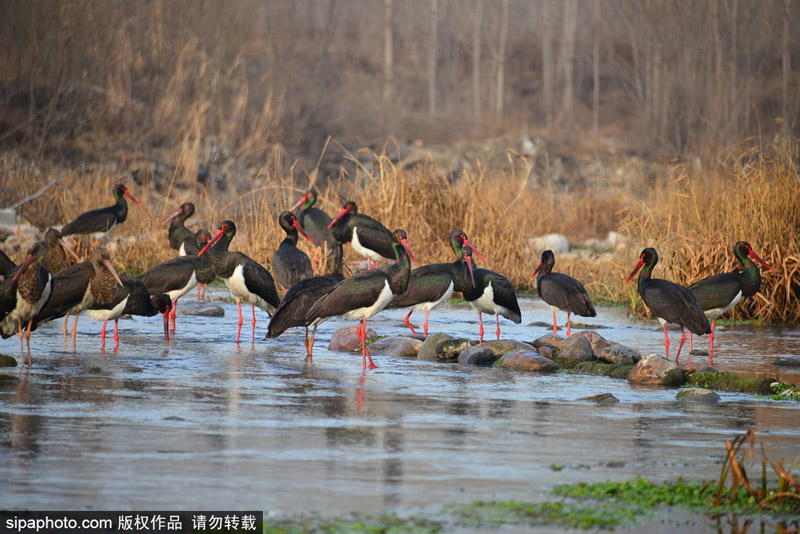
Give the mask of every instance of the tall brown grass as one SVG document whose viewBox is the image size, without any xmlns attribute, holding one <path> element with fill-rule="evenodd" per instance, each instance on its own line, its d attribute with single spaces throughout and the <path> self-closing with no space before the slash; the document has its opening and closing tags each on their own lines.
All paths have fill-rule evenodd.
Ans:
<svg viewBox="0 0 800 534">
<path fill-rule="evenodd" d="M 535 285 L 528 279 L 538 262 L 537 252 L 530 249 L 527 238 L 558 231 L 574 242 L 605 235 L 611 230 L 620 230 L 628 244 L 612 250 L 557 255 L 556 269 L 581 279 L 594 298 L 630 305 L 633 287 L 621 284 L 644 246 L 656 246 L 661 260 L 654 275 L 683 284 L 737 267 L 731 250 L 734 242 L 745 239 L 777 270 L 763 273 L 762 291 L 736 308 L 733 317 L 788 324 L 800 323 L 800 250 L 796 228 L 800 217 L 800 185 L 789 145 L 738 147 L 714 171 L 697 171 L 683 164 L 654 185 L 644 200 L 620 186 L 565 192 L 541 185 L 528 174 L 490 167 L 480 161 L 453 179 L 438 174 L 432 161 L 409 168 L 379 152 L 336 181 L 317 185 L 320 207 L 334 216 L 345 200 L 355 200 L 360 211 L 381 221 L 388 229 L 403 228 L 408 231 L 412 248 L 421 264 L 454 259 L 445 239 L 453 228 L 462 228 L 489 259 L 486 267 L 506 275 L 518 288 L 531 290 Z M 65 223 L 84 210 L 112 204 L 111 188 L 116 181 L 125 182 L 144 206 L 129 205 L 129 219 L 112 232 L 111 243 L 119 245 L 113 255 L 118 268 L 137 273 L 174 255 L 167 245 L 166 228 L 158 223 L 186 199 L 196 203 L 197 215 L 188 221 L 189 228 L 203 227 L 213 232 L 220 220 L 233 219 L 239 229 L 232 246 L 266 265 L 284 236 L 277 223 L 278 214 L 292 205 L 315 178 L 296 178 L 280 150 L 275 150 L 260 169 L 249 169 L 251 189 L 244 191 L 221 190 L 216 186 L 175 187 L 146 180 L 133 184 L 129 173 L 117 174 L 100 168 L 66 171 L 47 169 L 5 158 L 2 171 L 17 196 L 25 196 L 57 176 L 61 184 L 23 208 L 23 215 L 42 227 Z M 641 313 L 641 302 L 631 304 L 633 313 Z"/>
<path fill-rule="evenodd" d="M 746 140 L 711 172 L 698 172 L 683 163 L 674 169 L 674 177 L 667 187 L 654 189 L 643 204 L 628 209 L 619 229 L 640 246 L 655 246 L 661 259 L 655 275 L 686 285 L 709 275 L 733 270 L 739 266 L 732 252 L 733 243 L 740 240 L 748 241 L 759 255 L 774 267 L 774 271 L 762 270 L 762 287 L 759 293 L 741 303 L 731 312 L 736 319 L 757 319 L 773 323 L 794 324 L 800 322 L 800 236 L 797 231 L 800 220 L 800 181 L 794 159 L 795 147 L 788 143 L 748 146 Z M 637 258 L 631 256 L 629 269 Z"/>
</svg>

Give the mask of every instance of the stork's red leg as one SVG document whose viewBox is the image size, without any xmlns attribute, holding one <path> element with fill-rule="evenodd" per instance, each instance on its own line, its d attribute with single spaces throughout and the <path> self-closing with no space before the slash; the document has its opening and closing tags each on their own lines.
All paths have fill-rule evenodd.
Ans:
<svg viewBox="0 0 800 534">
<path fill-rule="evenodd" d="M 412 333 L 416 335 L 417 333 L 411 324 L 409 320 L 413 312 L 413 308 L 404 318 L 404 322 L 408 328 L 412 331 Z"/>
</svg>

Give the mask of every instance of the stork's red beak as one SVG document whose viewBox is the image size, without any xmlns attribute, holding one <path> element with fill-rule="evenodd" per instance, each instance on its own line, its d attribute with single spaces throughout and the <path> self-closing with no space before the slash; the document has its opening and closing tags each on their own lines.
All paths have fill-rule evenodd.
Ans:
<svg viewBox="0 0 800 534">
<path fill-rule="evenodd" d="M 761 258 L 751 249 L 748 254 L 750 257 L 758 262 L 762 265 L 769 270 L 774 270 L 774 268 L 768 264 Z"/>
<path fill-rule="evenodd" d="M 328 226 L 327 228 L 332 228 L 347 212 L 348 214 L 348 210 L 345 206 L 339 213 L 332 221 Z"/>
<path fill-rule="evenodd" d="M 207 250 L 211 248 L 214 244 L 224 233 L 224 231 L 220 229 L 217 232 L 214 236 L 197 255 L 198 257 L 204 254 Z"/>
<path fill-rule="evenodd" d="M 630 281 L 639 270 L 644 264 L 644 259 L 640 258 L 636 266 L 629 276 L 624 282 L 626 284 Z"/>
</svg>

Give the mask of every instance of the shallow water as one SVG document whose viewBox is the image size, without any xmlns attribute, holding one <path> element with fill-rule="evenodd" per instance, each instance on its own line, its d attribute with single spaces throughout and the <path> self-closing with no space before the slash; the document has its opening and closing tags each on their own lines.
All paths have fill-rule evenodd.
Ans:
<svg viewBox="0 0 800 534">
<path fill-rule="evenodd" d="M 2 370 L 14 379 L 0 380 L 0 480 L 4 481 L 3 509 L 258 509 L 281 512 L 319 511 L 324 514 L 424 507 L 432 503 L 468 502 L 477 499 L 533 500 L 554 484 L 647 476 L 652 480 L 717 478 L 726 440 L 754 428 L 770 459 L 800 455 L 800 404 L 726 393 L 718 405 L 677 402 L 672 389 L 633 387 L 625 381 L 570 372 L 539 376 L 488 368 L 472 368 L 375 355 L 378 369 L 362 373 L 360 356 L 326 351 L 332 331 L 355 323 L 335 318 L 320 326 L 313 364 L 304 363 L 303 330 L 291 330 L 276 340 L 263 340 L 268 318 L 259 310 L 256 341 L 251 344 L 248 308 L 241 347 L 234 343 L 237 313 L 234 304 L 219 302 L 225 309 L 225 318 L 178 316 L 178 330 L 169 346 L 164 345 L 161 318 L 137 318 L 120 321 L 121 348 L 100 353 L 99 323 L 80 319 L 77 352 L 64 354 L 59 321 L 43 326 L 32 338 L 34 368 Z M 774 377 L 800 384 L 800 372 L 768 365 L 777 357 L 800 354 L 800 330 L 779 328 L 730 327 L 716 337 L 715 366 L 720 370 Z M 590 322 L 605 337 L 637 348 L 644 353 L 663 353 L 663 335 L 657 323 L 632 322 L 621 310 L 603 308 Z M 431 314 L 430 331 L 477 337 L 477 319 L 467 305 L 447 304 Z M 501 320 L 502 338 L 529 341 L 549 331 L 530 322 L 551 320 L 550 309 L 540 301 L 522 298 L 523 326 Z M 402 309 L 376 315 L 368 324 L 381 336 L 405 332 Z M 610 392 L 622 401 L 609 407 L 576 400 L 588 394 Z M 0 345 L 2 352 L 18 356 L 18 339 L 8 339 Z M 487 339 L 494 338 L 494 320 L 486 320 Z M 195 299 L 187 295 L 178 312 Z M 673 352 L 680 334 L 672 332 Z M 695 365 L 703 365 L 707 359 L 695 356 Z"/>
</svg>

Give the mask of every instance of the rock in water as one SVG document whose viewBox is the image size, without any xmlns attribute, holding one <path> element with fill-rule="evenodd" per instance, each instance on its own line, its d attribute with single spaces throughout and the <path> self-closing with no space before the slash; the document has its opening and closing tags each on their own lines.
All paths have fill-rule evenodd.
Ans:
<svg viewBox="0 0 800 534">
<path fill-rule="evenodd" d="M 433 334 L 427 338 L 420 349 L 418 355 L 418 359 L 428 361 L 454 361 L 458 360 L 460 354 L 471 345 L 470 339 L 462 338 L 454 338 L 446 334 Z"/>
<path fill-rule="evenodd" d="M 641 384 L 672 386 L 676 387 L 681 385 L 685 382 L 685 377 L 682 369 L 675 363 L 655 354 L 651 354 L 638 362 L 631 371 L 628 377 L 629 382 Z"/>
<path fill-rule="evenodd" d="M 558 371 L 559 367 L 555 362 L 532 351 L 523 349 L 507 353 L 500 358 L 494 365 L 503 368 L 518 371 L 522 371 L 548 373 Z"/>
<path fill-rule="evenodd" d="M 414 338 L 402 336 L 393 336 L 382 339 L 370 344 L 368 348 L 371 354 L 388 355 L 403 357 L 416 357 L 423 342 Z"/>
<path fill-rule="evenodd" d="M 334 351 L 351 352 L 361 352 L 361 342 L 356 332 L 357 325 L 338 329 L 333 335 L 329 343 L 328 350 Z M 368 327 L 366 331 L 366 340 L 377 337 L 377 333 L 372 329 Z"/>
<path fill-rule="evenodd" d="M 619 344 L 615 344 L 603 349 L 598 355 L 600 360 L 608 363 L 632 365 L 639 361 L 642 357 L 640 352 L 632 348 Z"/>
<path fill-rule="evenodd" d="M 715 392 L 704 388 L 690 387 L 678 392 L 676 399 L 684 401 L 695 401 L 707 403 L 717 403 L 720 399 L 719 395 Z"/>
<path fill-rule="evenodd" d="M 558 346 L 557 353 L 557 357 L 577 361 L 593 361 L 595 357 L 589 340 L 584 336 L 580 334 L 574 334 Z"/>
</svg>

